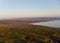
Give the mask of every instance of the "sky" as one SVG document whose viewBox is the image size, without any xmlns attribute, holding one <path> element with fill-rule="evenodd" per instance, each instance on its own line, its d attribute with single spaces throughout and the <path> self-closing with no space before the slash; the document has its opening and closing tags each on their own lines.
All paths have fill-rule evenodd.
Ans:
<svg viewBox="0 0 60 43">
<path fill-rule="evenodd" d="M 0 0 L 0 18 L 14 18 L 27 17 L 60 17 L 60 0 Z"/>
</svg>

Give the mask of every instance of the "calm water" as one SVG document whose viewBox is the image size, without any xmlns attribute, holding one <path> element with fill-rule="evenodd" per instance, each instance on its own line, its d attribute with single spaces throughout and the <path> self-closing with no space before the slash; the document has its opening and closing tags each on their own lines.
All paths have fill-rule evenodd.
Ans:
<svg viewBox="0 0 60 43">
<path fill-rule="evenodd" d="M 60 28 L 60 20 L 55 20 L 57 21 L 52 21 L 44 22 L 32 23 L 34 25 L 40 25 L 52 27 Z"/>
</svg>

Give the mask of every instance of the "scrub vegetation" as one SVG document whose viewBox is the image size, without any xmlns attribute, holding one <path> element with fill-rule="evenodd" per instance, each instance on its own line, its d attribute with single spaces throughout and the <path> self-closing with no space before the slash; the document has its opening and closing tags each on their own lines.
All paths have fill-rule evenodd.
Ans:
<svg viewBox="0 0 60 43">
<path fill-rule="evenodd" d="M 60 28 L 55 28 L 43 26 L 38 26 L 29 24 L 30 22 L 22 21 L 24 22 L 20 21 L 3 21 L 5 22 L 0 21 L 0 43 L 59 43 L 60 41 Z M 32 23 L 33 22 L 31 22 L 31 23 Z"/>
</svg>

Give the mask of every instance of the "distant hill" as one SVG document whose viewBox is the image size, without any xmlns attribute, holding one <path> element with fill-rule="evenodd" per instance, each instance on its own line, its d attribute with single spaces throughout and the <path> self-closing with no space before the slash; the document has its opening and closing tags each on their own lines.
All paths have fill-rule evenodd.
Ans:
<svg viewBox="0 0 60 43">
<path fill-rule="evenodd" d="M 33 17 L 31 18 L 19 18 L 7 19 L 3 19 L 6 20 L 14 20 L 25 21 L 49 21 L 56 20 L 60 20 L 60 17 Z"/>
<path fill-rule="evenodd" d="M 60 17 L 38 17 L 34 18 L 15 18 L 11 20 L 17 20 L 28 21 L 40 21 L 51 20 L 49 21 L 54 20 L 60 20 Z"/>
</svg>

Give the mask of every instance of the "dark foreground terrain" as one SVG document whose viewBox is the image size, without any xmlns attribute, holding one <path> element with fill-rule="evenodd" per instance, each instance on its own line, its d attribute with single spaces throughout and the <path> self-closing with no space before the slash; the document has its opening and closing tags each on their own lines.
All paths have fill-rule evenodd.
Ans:
<svg viewBox="0 0 60 43">
<path fill-rule="evenodd" d="M 42 26 L 38 26 L 34 25 L 36 26 L 28 24 L 31 22 L 27 22 L 17 21 L 6 21 L 2 22 L 4 21 L 0 21 L 0 43 L 60 43 L 60 28 L 55 28 Z"/>
</svg>

